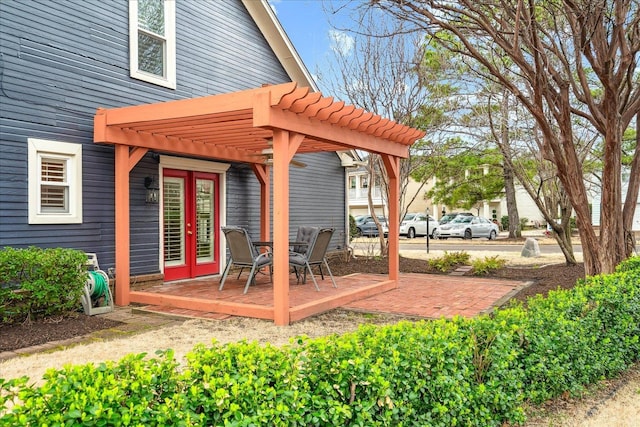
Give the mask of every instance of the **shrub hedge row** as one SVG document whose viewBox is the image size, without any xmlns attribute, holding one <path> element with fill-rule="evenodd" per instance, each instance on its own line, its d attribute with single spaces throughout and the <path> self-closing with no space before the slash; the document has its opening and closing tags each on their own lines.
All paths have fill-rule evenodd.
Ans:
<svg viewBox="0 0 640 427">
<path fill-rule="evenodd" d="M 585 385 L 616 375 L 640 358 L 640 261 L 634 258 L 620 265 L 616 273 L 589 278 L 570 291 L 554 291 L 546 298 L 533 298 L 526 307 L 512 306 L 478 318 L 397 323 L 391 326 L 363 326 L 354 333 L 311 339 L 300 337 L 283 347 L 244 342 L 224 345 L 196 346 L 188 356 L 185 366 L 178 366 L 170 350 L 149 359 L 142 355 L 130 355 L 117 362 L 69 367 L 47 372 L 43 386 L 29 386 L 27 378 L 0 382 L 0 407 L 10 408 L 0 412 L 0 425 L 132 425 L 327 426 L 414 426 L 494 426 L 525 421 L 525 404 L 539 403 L 567 392 L 578 393 Z"/>
<path fill-rule="evenodd" d="M 87 277 L 85 266 L 87 259 L 86 253 L 77 250 L 57 248 L 47 249 L 33 247 L 26 249 L 18 249 L 7 247 L 0 249 L 0 318 L 4 324 L 61 314 L 77 310 L 81 307 L 80 299 Z"/>
</svg>

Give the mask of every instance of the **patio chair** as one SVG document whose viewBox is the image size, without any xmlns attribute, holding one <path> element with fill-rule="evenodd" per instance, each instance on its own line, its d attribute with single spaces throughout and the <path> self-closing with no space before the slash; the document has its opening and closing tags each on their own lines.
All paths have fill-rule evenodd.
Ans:
<svg viewBox="0 0 640 427">
<path fill-rule="evenodd" d="M 308 226 L 299 226 L 297 232 L 295 242 L 302 242 L 307 244 L 301 245 L 292 245 L 291 250 L 293 252 L 302 254 L 306 253 L 308 249 L 312 239 L 318 231 L 318 227 Z"/>
<path fill-rule="evenodd" d="M 254 245 L 248 233 L 244 228 L 238 227 L 221 227 L 226 239 L 231 256 L 222 275 L 219 290 L 222 290 L 226 279 L 232 265 L 237 266 L 241 268 L 238 278 L 246 266 L 251 268 L 243 293 L 246 293 L 251 283 L 255 281 L 255 277 L 261 268 L 265 267 L 269 267 L 269 274 L 272 281 L 272 253 L 268 252 L 260 253 Z"/>
<path fill-rule="evenodd" d="M 322 268 L 324 264 L 335 288 L 337 288 L 337 286 L 326 259 L 326 253 L 335 228 L 320 228 L 312 237 L 306 253 L 302 253 L 290 252 L 289 257 L 289 263 L 293 268 L 299 282 L 301 273 L 303 276 L 302 283 L 306 283 L 306 273 L 308 269 L 317 291 L 320 290 L 311 267 L 318 266 L 323 280 L 324 280 L 324 274 Z M 303 268 L 302 272 L 298 272 L 298 268 Z"/>
</svg>

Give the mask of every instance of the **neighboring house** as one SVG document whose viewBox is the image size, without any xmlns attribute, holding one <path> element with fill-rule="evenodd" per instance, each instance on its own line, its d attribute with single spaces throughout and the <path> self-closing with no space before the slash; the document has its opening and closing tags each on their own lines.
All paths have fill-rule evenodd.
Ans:
<svg viewBox="0 0 640 427">
<path fill-rule="evenodd" d="M 600 226 L 600 217 L 602 208 L 599 202 L 601 199 L 601 191 L 597 190 L 593 196 L 592 213 L 592 225 L 598 227 Z M 639 193 L 632 223 L 632 231 L 636 232 L 640 232 L 640 195 Z M 630 174 L 629 170 L 624 170 L 622 174 L 622 200 L 624 205 L 628 189 Z"/>
<path fill-rule="evenodd" d="M 355 217 L 363 215 L 369 215 L 372 213 L 368 202 L 370 182 L 370 177 L 367 171 L 366 162 L 362 160 L 358 154 L 354 152 L 348 153 L 341 153 L 342 162 L 343 166 L 347 167 L 347 201 L 349 214 Z M 401 205 L 401 211 L 410 199 L 414 199 L 413 200 L 407 212 L 424 212 L 429 207 L 432 216 L 438 217 L 437 213 L 434 215 L 433 206 L 429 203 L 425 197 L 425 191 L 430 187 L 424 186 L 409 177 L 404 196 L 405 200 Z M 374 182 L 371 188 L 372 205 L 376 215 L 381 215 L 389 210 L 379 182 Z"/>
<path fill-rule="evenodd" d="M 501 217 L 507 215 L 506 199 L 503 197 L 485 201 L 480 205 L 471 209 L 464 209 L 434 204 L 427 198 L 426 194 L 435 184 L 435 178 L 426 185 L 422 186 L 417 182 L 410 178 L 407 184 L 403 207 L 415 194 L 415 198 L 406 212 L 425 213 L 428 209 L 430 215 L 436 219 L 441 218 L 446 212 L 455 211 L 468 211 L 491 220 L 495 219 L 500 223 Z M 371 214 L 368 202 L 369 176 L 365 167 L 357 161 L 343 164 L 347 167 L 348 200 L 349 214 L 354 216 Z M 527 219 L 527 225 L 534 227 L 545 227 L 546 222 L 535 203 L 522 186 L 516 185 L 516 203 L 518 208 L 519 216 Z M 372 190 L 373 207 L 376 214 L 380 215 L 387 210 L 386 202 L 382 195 L 382 190 L 379 185 L 374 183 Z"/>
<path fill-rule="evenodd" d="M 370 178 L 365 166 L 364 166 L 357 161 L 342 165 L 347 166 L 348 204 L 349 214 L 355 217 L 362 215 L 369 215 L 372 213 L 368 202 L 368 195 L 370 183 Z M 411 204 L 407 210 L 407 213 L 425 213 L 428 207 L 431 216 L 437 219 L 442 216 L 442 206 L 432 204 L 426 197 L 426 193 L 431 187 L 428 185 L 423 186 L 410 177 L 405 189 L 404 200 L 401 204 L 402 210 L 410 200 Z M 387 202 L 383 196 L 383 192 L 380 184 L 376 182 L 371 189 L 372 195 L 373 209 L 378 216 L 388 211 Z"/>
<path fill-rule="evenodd" d="M 375 182 L 371 190 L 370 187 L 370 175 L 364 166 L 357 166 L 352 170 L 347 170 L 348 201 L 349 213 L 353 216 L 368 215 L 372 214 L 368 199 L 370 190 L 373 204 L 373 209 L 377 215 L 383 215 L 387 210 L 386 201 L 382 196 L 382 190 L 379 184 Z"/>
<path fill-rule="evenodd" d="M 1 0 L 0 13 L 0 247 L 68 247 L 96 253 L 102 270 L 111 270 L 116 260 L 114 237 L 116 221 L 114 183 L 114 146 L 94 144 L 94 117 L 98 108 L 113 108 L 199 97 L 294 81 L 315 91 L 314 83 L 265 0 L 165 1 L 44 1 Z M 260 186 L 250 166 L 242 162 L 204 160 L 196 156 L 172 155 L 170 149 L 163 153 L 147 152 L 129 172 L 130 232 L 130 273 L 139 282 L 154 275 L 162 280 L 180 279 L 220 273 L 224 262 L 222 224 L 245 226 L 254 237 L 260 236 Z M 343 247 L 346 237 L 346 176 L 339 156 L 330 151 L 296 156 L 307 168 L 290 168 L 290 229 L 293 238 L 298 225 L 316 225 L 336 227 L 331 249 Z M 313 197 L 309 197 L 310 182 L 323 184 L 313 186 Z M 176 219 L 178 214 L 187 221 L 186 227 Z"/>
</svg>

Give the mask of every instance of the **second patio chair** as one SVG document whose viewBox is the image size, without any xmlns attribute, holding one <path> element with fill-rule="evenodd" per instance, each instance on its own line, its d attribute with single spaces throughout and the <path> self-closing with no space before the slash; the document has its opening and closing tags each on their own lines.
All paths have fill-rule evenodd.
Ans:
<svg viewBox="0 0 640 427">
<path fill-rule="evenodd" d="M 222 290 L 231 266 L 234 265 L 241 268 L 240 274 L 243 268 L 247 267 L 251 268 L 243 293 L 246 293 L 251 283 L 255 281 L 255 277 L 261 268 L 265 267 L 269 267 L 269 273 L 272 280 L 272 252 L 259 253 L 255 247 L 248 233 L 244 228 L 236 227 L 221 227 L 227 241 L 231 257 L 228 262 L 222 275 L 219 290 Z"/>
<path fill-rule="evenodd" d="M 301 273 L 303 277 L 302 283 L 306 283 L 306 273 L 309 272 L 316 288 L 316 290 L 320 290 L 311 267 L 318 266 L 323 280 L 324 274 L 322 268 L 324 264 L 333 284 L 333 288 L 337 286 L 326 259 L 326 253 L 331 239 L 334 232 L 334 228 L 321 228 L 313 235 L 308 246 L 306 253 L 302 253 L 290 252 L 289 257 L 289 263 L 294 269 L 294 271 L 299 281 Z M 297 271 L 300 267 L 304 270 L 301 272 Z"/>
<path fill-rule="evenodd" d="M 295 242 L 304 243 L 304 244 L 295 245 L 294 243 L 291 248 L 292 252 L 299 253 L 303 254 L 307 252 L 311 239 L 315 236 L 318 231 L 318 227 L 308 226 L 300 226 L 298 228 Z"/>
</svg>

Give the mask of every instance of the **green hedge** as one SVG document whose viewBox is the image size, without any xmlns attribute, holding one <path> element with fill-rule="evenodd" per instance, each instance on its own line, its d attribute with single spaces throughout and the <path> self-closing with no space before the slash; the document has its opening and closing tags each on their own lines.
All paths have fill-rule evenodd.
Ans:
<svg viewBox="0 0 640 427">
<path fill-rule="evenodd" d="M 622 269 L 612 275 L 605 275 L 588 278 L 571 291 L 553 291 L 545 298 L 537 297 L 530 300 L 525 322 L 522 364 L 529 382 L 527 389 L 528 398 L 538 403 L 567 391 L 572 393 L 582 390 L 583 386 L 613 376 L 638 360 L 640 353 L 640 269 L 622 271 L 628 264 L 623 264 Z"/>
<path fill-rule="evenodd" d="M 159 353 L 155 359 L 133 354 L 119 361 L 97 365 L 71 366 L 47 372 L 44 385 L 30 388 L 27 378 L 0 382 L 0 407 L 12 401 L 13 407 L 0 412 L 0 424 L 17 425 L 129 425 L 329 426 L 414 426 L 497 426 L 525 421 L 525 404 L 539 403 L 567 392 L 578 393 L 588 384 L 617 375 L 640 358 L 640 270 L 637 258 L 623 263 L 615 274 L 588 278 L 572 290 L 551 292 L 548 298 L 533 298 L 526 307 L 512 306 L 490 315 L 469 319 L 405 322 L 390 326 L 363 326 L 354 333 L 311 339 L 301 337 L 284 347 L 244 342 L 224 345 L 198 346 L 187 356 L 187 365 L 179 367 L 170 351 Z"/>
<path fill-rule="evenodd" d="M 45 249 L 33 247 L 26 249 L 17 249 L 6 247 L 0 250 L 0 318 L 3 323 L 9 323 L 61 314 L 78 309 L 80 305 L 80 297 L 87 279 L 85 264 L 87 259 L 85 252 L 69 249 Z"/>
</svg>

